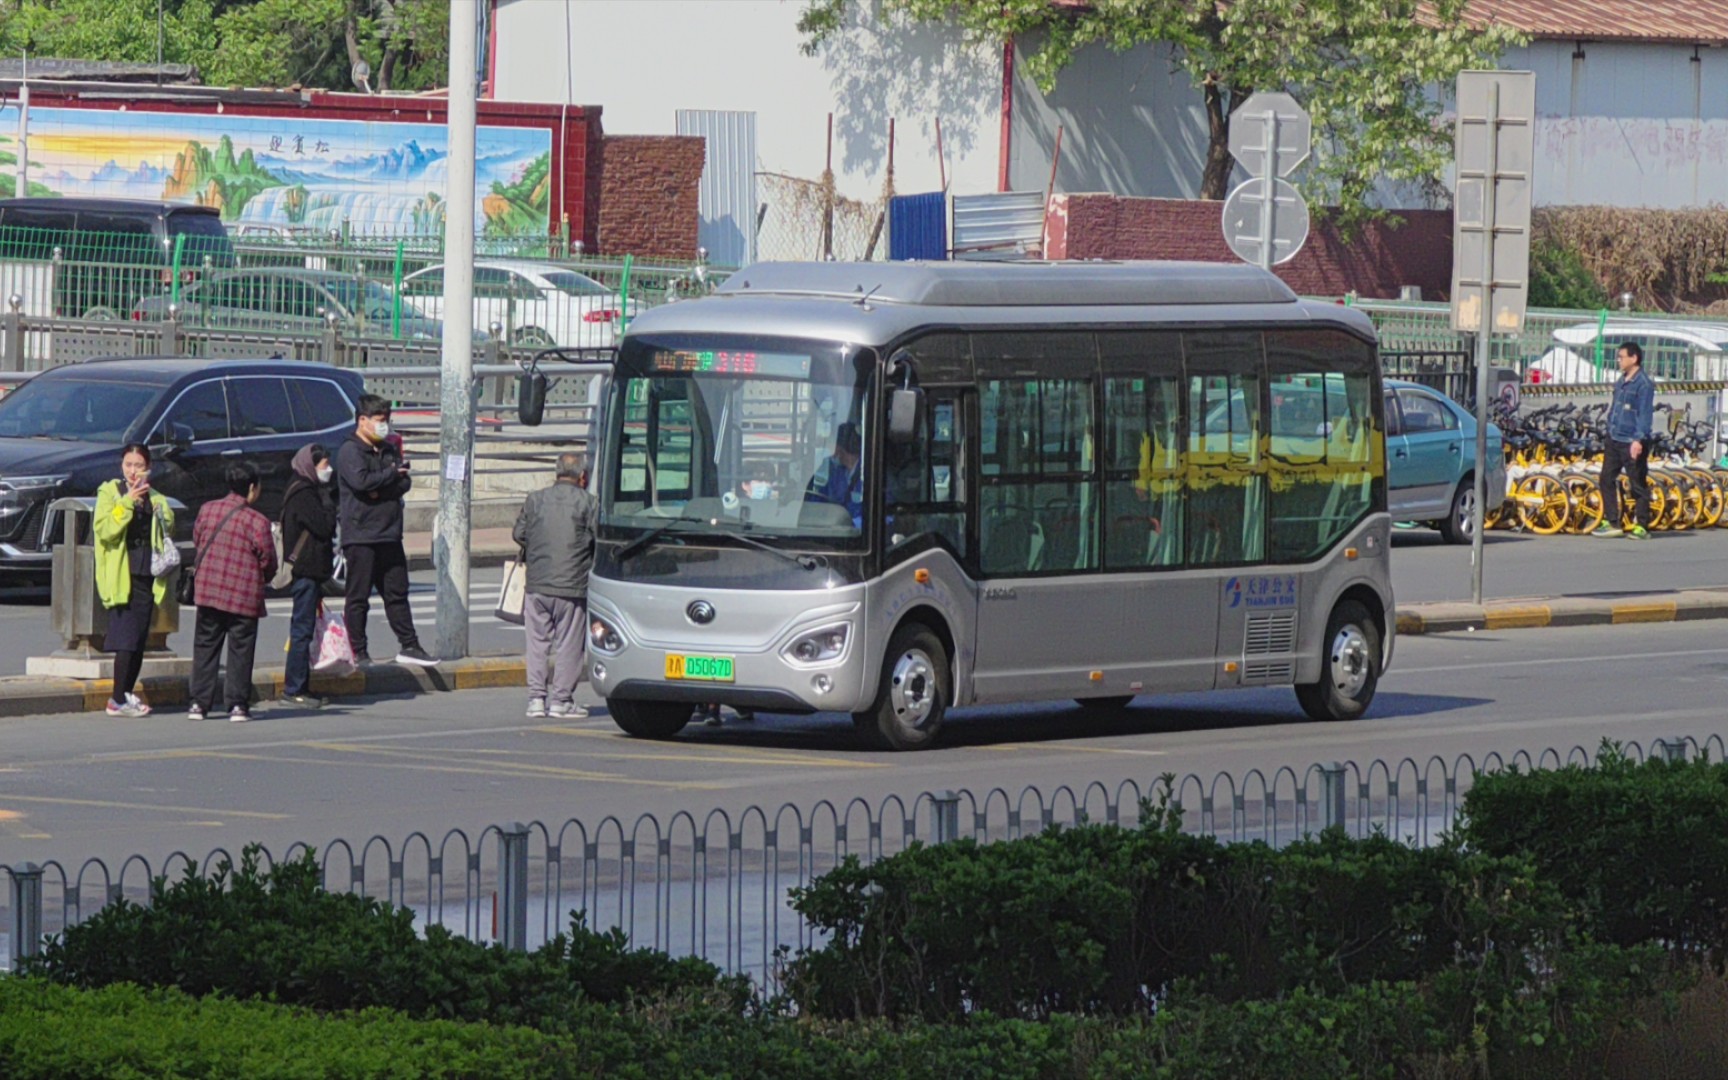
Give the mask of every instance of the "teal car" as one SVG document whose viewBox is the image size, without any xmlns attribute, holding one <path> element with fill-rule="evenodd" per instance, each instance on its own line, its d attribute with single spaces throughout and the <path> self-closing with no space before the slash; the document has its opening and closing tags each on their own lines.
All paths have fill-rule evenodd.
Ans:
<svg viewBox="0 0 1728 1080">
<path fill-rule="evenodd" d="M 1388 379 L 1384 385 L 1384 422 L 1387 448 L 1389 508 L 1394 521 L 1416 523 L 1438 529 L 1448 543 L 1469 543 L 1473 536 L 1475 503 L 1476 420 L 1465 408 L 1432 388 L 1411 382 Z M 1497 426 L 1490 424 L 1487 436 L 1488 466 L 1486 487 L 1490 508 L 1499 504 L 1507 487 L 1502 435 Z"/>
</svg>

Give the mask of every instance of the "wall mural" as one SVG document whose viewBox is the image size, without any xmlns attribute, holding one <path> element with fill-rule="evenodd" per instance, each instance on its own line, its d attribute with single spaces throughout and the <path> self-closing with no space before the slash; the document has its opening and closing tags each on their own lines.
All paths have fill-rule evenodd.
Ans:
<svg viewBox="0 0 1728 1080">
<path fill-rule="evenodd" d="M 333 230 L 348 222 L 358 232 L 393 235 L 443 232 L 448 148 L 445 124 L 180 114 L 32 107 L 30 115 L 30 191 L 31 195 L 92 196 L 182 202 L 219 207 L 226 222 Z M 482 126 L 477 135 L 476 227 L 486 236 L 547 232 L 550 212 L 551 130 Z M 0 108 L 0 193 L 11 195 L 15 185 L 17 108 Z"/>
</svg>

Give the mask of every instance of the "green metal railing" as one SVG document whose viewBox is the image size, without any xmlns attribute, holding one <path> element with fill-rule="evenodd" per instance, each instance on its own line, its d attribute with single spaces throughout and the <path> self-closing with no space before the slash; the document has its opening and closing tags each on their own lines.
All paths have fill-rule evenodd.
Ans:
<svg viewBox="0 0 1728 1080">
<path fill-rule="evenodd" d="M 1556 330 L 1588 326 L 1594 329 L 1586 343 L 1563 346 L 1587 360 L 1606 381 L 1615 377 L 1614 353 L 1619 343 L 1618 336 L 1606 331 L 1608 323 L 1671 325 L 1678 323 L 1728 325 L 1728 319 L 1691 315 L 1680 317 L 1600 310 L 1529 309 L 1521 334 L 1494 336 L 1491 355 L 1497 364 L 1516 368 L 1522 375 L 1550 349 L 1562 344 L 1553 337 Z M 1451 329 L 1449 304 L 1437 302 L 1358 300 L 1353 304 L 1372 319 L 1380 335 L 1382 351 L 1408 353 L 1469 351 L 1472 347 L 1470 336 Z M 1645 339 L 1645 369 L 1661 378 L 1694 378 L 1700 351 L 1688 346 Z M 1635 338 L 1641 336 L 1634 332 L 1624 335 Z"/>
</svg>

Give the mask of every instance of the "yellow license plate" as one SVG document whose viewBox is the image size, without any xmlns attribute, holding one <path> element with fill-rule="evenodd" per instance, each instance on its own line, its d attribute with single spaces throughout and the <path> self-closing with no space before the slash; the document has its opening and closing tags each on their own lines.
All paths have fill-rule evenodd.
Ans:
<svg viewBox="0 0 1728 1080">
<path fill-rule="evenodd" d="M 665 678 L 669 680 L 692 681 L 734 682 L 734 657 L 675 654 L 667 654 L 665 660 Z"/>
</svg>

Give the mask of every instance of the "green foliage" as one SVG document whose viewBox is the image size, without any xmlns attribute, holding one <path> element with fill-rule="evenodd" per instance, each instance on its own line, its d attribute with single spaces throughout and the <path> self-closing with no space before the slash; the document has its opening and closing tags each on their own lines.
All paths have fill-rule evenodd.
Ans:
<svg viewBox="0 0 1728 1080">
<path fill-rule="evenodd" d="M 1523 40 L 1505 27 L 1474 28 L 1465 20 L 1466 0 L 1234 0 L 1230 4 L 1192 3 L 1187 0 L 1098 0 L 1086 5 L 1059 5 L 1046 0 L 882 0 L 883 17 L 954 24 L 976 40 L 997 43 L 1010 38 L 1020 45 L 1025 71 L 1048 93 L 1082 48 L 1098 43 L 1118 52 L 1146 43 L 1171 42 L 1207 104 L 1213 153 L 1202 186 L 1202 197 L 1223 198 L 1228 172 L 1226 117 L 1254 90 L 1285 90 L 1302 102 L 1315 121 L 1316 156 L 1301 184 L 1316 204 L 1339 206 L 1339 219 L 1345 226 L 1371 212 L 1372 188 L 1383 179 L 1436 186 L 1451 157 L 1451 131 L 1439 122 L 1442 104 L 1429 98 L 1429 87 L 1450 85 L 1460 70 L 1494 66 L 1499 53 Z M 818 52 L 826 40 L 850 27 L 854 0 L 808 0 L 799 24 L 806 52 Z"/>
<path fill-rule="evenodd" d="M 1679 952 L 1707 955 L 1721 965 L 1728 957 L 1728 765 L 1701 760 L 1674 762 L 1658 759 L 1637 765 L 1606 743 L 1596 766 L 1480 775 L 1465 798 L 1460 837 L 1473 848 L 1489 854 L 1520 853 L 1580 912 L 1590 933 L 1601 941 L 1626 945 L 1658 941 Z"/>
<path fill-rule="evenodd" d="M 722 980 L 713 964 L 628 948 L 621 932 L 589 932 L 577 916 L 570 931 L 530 954 L 472 942 L 434 925 L 417 934 L 412 912 L 359 896 L 324 891 L 318 865 L 311 855 L 260 872 L 256 849 L 248 849 L 238 871 L 225 863 L 209 879 L 190 871 L 174 885 L 158 879 L 148 908 L 124 901 L 110 905 L 49 943 L 29 970 L 57 982 L 89 989 L 124 982 L 150 987 L 172 987 L 196 996 L 218 993 L 240 999 L 262 998 L 326 1011 L 386 1007 L 417 1016 L 557 1027 L 577 999 L 611 1002 L 691 988 L 729 993 L 742 1002 L 745 989 L 739 980 Z"/>
<path fill-rule="evenodd" d="M 1600 309 L 1609 303 L 1609 296 L 1605 287 L 1586 266 L 1577 250 L 1549 240 L 1532 243 L 1530 255 L 1530 273 L 1528 303 L 1533 307 L 1556 308 L 1574 310 Z"/>
<path fill-rule="evenodd" d="M 832 936 L 829 945 L 801 956 L 792 966 L 791 991 L 802 1007 L 823 1015 L 958 1018 L 978 1009 L 1036 1019 L 1060 1012 L 1150 1014 L 1164 988 L 1179 982 L 1226 1000 L 1269 998 L 1304 985 L 1333 991 L 1368 982 L 1414 981 L 1467 959 L 1504 966 L 1562 943 L 1566 928 L 1558 900 L 1515 858 L 1489 858 L 1450 847 L 1416 849 L 1379 837 L 1357 842 L 1335 832 L 1274 850 L 1260 844 L 1228 844 L 1162 827 L 1133 830 L 1092 827 L 1048 832 L 1016 843 L 919 847 L 867 867 L 851 861 L 795 895 L 794 906 Z"/>
<path fill-rule="evenodd" d="M 447 82 L 449 0 L 163 0 L 163 60 L 196 66 L 209 84 L 261 87 L 305 86 L 341 90 L 352 90 L 347 30 L 352 27 L 354 52 L 372 66 L 374 89 L 425 90 Z M 157 44 L 157 0 L 32 0 L 0 7 L 0 47 L 9 55 L 138 62 L 155 61 Z"/>
</svg>

